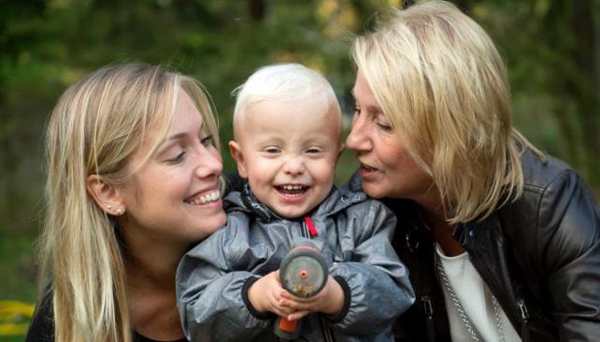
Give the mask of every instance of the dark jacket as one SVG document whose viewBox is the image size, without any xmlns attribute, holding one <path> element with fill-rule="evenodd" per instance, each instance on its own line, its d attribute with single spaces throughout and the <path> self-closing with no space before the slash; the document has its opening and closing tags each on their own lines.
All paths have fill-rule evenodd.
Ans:
<svg viewBox="0 0 600 342">
<path fill-rule="evenodd" d="M 522 157 L 522 167 L 524 175 L 524 192 L 517 200 L 499 209 L 484 221 L 459 225 L 453 236 L 468 252 L 473 265 L 499 302 L 523 341 L 600 341 L 600 216 L 592 195 L 578 175 L 567 165 L 551 157 L 546 164 L 528 150 Z M 411 309 L 397 320 L 395 330 L 396 341 L 450 341 L 449 325 L 443 295 L 435 270 L 434 259 L 435 250 L 432 236 L 419 219 L 416 204 L 406 200 L 385 200 L 386 204 L 397 214 L 398 222 L 393 244 L 402 261 L 407 265 L 417 300 Z M 353 187 L 359 186 L 359 181 L 352 179 Z"/>
<path fill-rule="evenodd" d="M 52 291 L 48 290 L 38 303 L 26 336 L 26 342 L 52 342 L 55 340 L 54 331 L 54 318 L 52 306 Z M 159 342 L 141 335 L 135 331 L 132 331 L 132 341 L 135 342 Z M 187 342 L 186 338 L 171 342 Z"/>
<path fill-rule="evenodd" d="M 302 220 L 289 220 L 279 217 L 258 201 L 246 186 L 243 192 L 232 192 L 224 199 L 228 215 L 227 225 L 214 233 L 187 253 L 180 263 L 177 274 L 177 300 L 187 338 L 196 341 L 274 341 L 273 326 L 274 315 L 258 313 L 248 301 L 247 292 L 250 284 L 260 276 L 277 270 L 294 241 L 309 237 Z M 395 319 L 413 303 L 414 297 L 405 268 L 394 252 L 390 241 L 396 221 L 394 215 L 378 201 L 369 200 L 365 194 L 343 188 L 333 190 L 325 200 L 309 214 L 319 233 L 312 239 L 322 247 L 321 251 L 329 267 L 329 273 L 341 286 L 344 291 L 346 302 L 341 313 L 335 317 L 313 313 L 302 319 L 303 328 L 300 341 L 326 341 L 329 333 L 338 341 L 393 341 L 392 326 Z"/>
</svg>

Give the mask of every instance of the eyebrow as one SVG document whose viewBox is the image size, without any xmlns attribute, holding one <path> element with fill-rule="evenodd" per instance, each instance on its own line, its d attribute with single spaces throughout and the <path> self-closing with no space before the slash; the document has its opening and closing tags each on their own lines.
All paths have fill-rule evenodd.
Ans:
<svg viewBox="0 0 600 342">
<path fill-rule="evenodd" d="M 381 107 L 379 106 L 375 106 L 371 105 L 367 107 L 367 111 L 372 113 L 379 114 L 383 114 L 383 111 Z"/>
<path fill-rule="evenodd" d="M 161 146 L 168 142 L 181 139 L 185 137 L 188 134 L 187 130 L 186 132 L 182 132 L 174 134 L 163 140 L 159 145 L 160 146 Z M 201 126 L 199 131 L 201 132 L 205 131 L 206 127 L 204 123 L 204 121 Z"/>
</svg>

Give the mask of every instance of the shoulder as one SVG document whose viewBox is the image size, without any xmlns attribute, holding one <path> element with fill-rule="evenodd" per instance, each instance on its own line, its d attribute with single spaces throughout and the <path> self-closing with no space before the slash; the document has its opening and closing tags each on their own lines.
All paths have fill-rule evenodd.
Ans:
<svg viewBox="0 0 600 342">
<path fill-rule="evenodd" d="M 384 212 L 390 211 L 379 201 L 368 197 L 361 189 L 360 185 L 356 186 L 355 184 L 345 183 L 339 189 L 335 187 L 328 199 L 323 203 L 326 207 L 328 203 L 333 203 L 332 207 L 329 211 L 334 215 L 343 213 L 344 216 L 355 216 L 364 219 L 368 219 L 373 217 L 373 213 Z"/>
<path fill-rule="evenodd" d="M 513 241 L 513 245 L 522 247 L 523 256 L 538 256 L 534 264 L 537 269 L 557 269 L 567 263 L 580 257 L 592 249 L 598 249 L 600 238 L 600 222 L 597 205 L 592 194 L 576 171 L 565 163 L 550 156 L 545 163 L 528 150 L 522 157 L 524 184 L 523 194 L 515 201 L 500 209 L 504 230 Z"/>
<path fill-rule="evenodd" d="M 529 192 L 540 193 L 547 189 L 550 186 L 567 181 L 574 181 L 581 182 L 575 170 L 572 169 L 569 165 L 562 161 L 551 156 L 547 156 L 547 160 L 543 161 L 530 151 L 526 149 L 521 158 L 521 164 L 524 180 L 524 190 Z"/>
<path fill-rule="evenodd" d="M 51 290 L 47 290 L 36 307 L 30 326 L 29 326 L 26 338 L 26 342 L 47 342 L 54 341 L 54 319 L 52 305 L 52 299 L 53 293 Z"/>
<path fill-rule="evenodd" d="M 534 209 L 540 218 L 547 216 L 559 216 L 562 220 L 569 217 L 563 217 L 569 211 L 575 210 L 581 214 L 587 214 L 598 219 L 598 208 L 591 192 L 577 172 L 567 164 L 560 160 L 550 156 L 546 162 L 542 161 L 531 152 L 527 151 L 522 155 L 522 165 L 524 181 L 523 195 L 517 202 L 526 202 L 528 209 Z"/>
<path fill-rule="evenodd" d="M 412 200 L 392 198 L 372 199 L 365 194 L 362 189 L 362 179 L 356 171 L 348 181 L 341 186 L 340 190 L 350 193 L 363 194 L 365 197 L 362 204 L 356 210 L 364 212 L 365 208 L 369 208 L 366 210 L 377 211 L 392 214 L 399 218 L 405 219 L 413 216 L 416 211 L 416 204 Z"/>
</svg>

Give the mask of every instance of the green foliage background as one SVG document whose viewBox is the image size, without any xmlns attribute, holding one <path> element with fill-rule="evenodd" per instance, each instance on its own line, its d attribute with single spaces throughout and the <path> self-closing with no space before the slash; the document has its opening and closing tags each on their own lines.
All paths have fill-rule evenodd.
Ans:
<svg viewBox="0 0 600 342">
<path fill-rule="evenodd" d="M 352 111 L 352 101 L 349 94 L 354 78 L 354 68 L 349 58 L 348 48 L 351 38 L 372 26 L 378 13 L 387 6 L 401 6 L 399 0 L 138 0 L 123 1 L 115 0 L 0 0 L 0 267 L 4 279 L 0 284 L 0 300 L 19 300 L 35 303 L 37 274 L 34 239 L 39 234 L 43 211 L 43 135 L 45 123 L 60 93 L 84 75 L 107 63 L 138 60 L 169 65 L 202 81 L 212 95 L 219 114 L 223 143 L 231 139 L 232 90 L 239 85 L 259 66 L 275 62 L 296 61 L 321 71 L 333 84 L 346 111 Z M 599 105 L 600 91 L 600 0 L 464 0 L 452 1 L 472 16 L 489 32 L 506 58 L 513 94 L 515 125 L 538 146 L 574 166 L 598 195 L 600 188 L 600 109 Z M 338 181 L 345 180 L 355 167 L 352 156 L 345 153 L 338 167 Z M 225 152 L 225 170 L 232 171 L 236 168 Z"/>
</svg>

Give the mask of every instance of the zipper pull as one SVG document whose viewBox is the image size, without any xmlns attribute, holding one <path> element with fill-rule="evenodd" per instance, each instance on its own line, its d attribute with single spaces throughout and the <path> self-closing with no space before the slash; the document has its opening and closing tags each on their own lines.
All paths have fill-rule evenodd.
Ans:
<svg viewBox="0 0 600 342">
<path fill-rule="evenodd" d="M 527 308 L 523 299 L 519 298 L 517 302 L 521 315 L 522 321 L 521 334 L 521 338 L 522 342 L 526 342 L 530 341 L 529 330 L 528 326 L 529 320 L 529 314 Z"/>
<path fill-rule="evenodd" d="M 421 297 L 422 303 L 423 301 L 423 306 L 425 314 L 428 320 L 431 320 L 433 315 L 434 309 L 433 311 L 433 306 L 431 302 L 431 298 L 428 296 L 426 295 Z"/>
<path fill-rule="evenodd" d="M 428 342 L 435 342 L 435 331 L 433 319 L 433 312 L 434 314 L 433 306 L 431 301 L 431 297 L 427 295 L 424 295 L 420 297 L 423 304 L 423 308 L 427 319 L 426 322 L 426 333 Z"/>
<path fill-rule="evenodd" d="M 318 231 L 314 225 L 312 220 L 310 216 L 306 216 L 305 218 L 304 216 L 304 221 L 308 230 L 309 234 L 311 238 L 314 238 L 318 236 Z"/>
<path fill-rule="evenodd" d="M 517 304 L 518 304 L 522 319 L 524 324 L 528 324 L 529 316 L 529 315 L 526 305 L 525 307 L 524 301 L 523 299 L 519 299 Z"/>
</svg>

